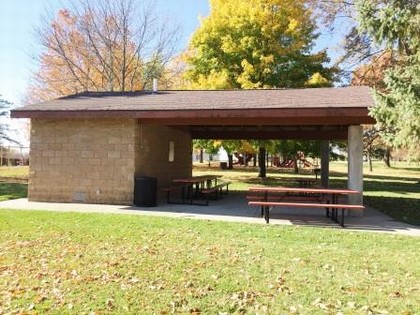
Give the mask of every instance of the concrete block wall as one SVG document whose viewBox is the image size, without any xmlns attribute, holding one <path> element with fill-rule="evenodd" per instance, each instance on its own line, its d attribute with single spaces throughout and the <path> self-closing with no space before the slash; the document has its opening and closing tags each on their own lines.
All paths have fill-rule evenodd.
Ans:
<svg viewBox="0 0 420 315">
<path fill-rule="evenodd" d="M 138 135 L 136 147 L 137 152 L 136 161 L 136 176 L 149 176 L 158 178 L 158 188 L 170 185 L 172 179 L 190 177 L 192 174 L 192 142 L 188 127 L 173 127 L 157 125 L 147 125 L 140 123 L 138 127 Z M 174 159 L 171 163 L 169 160 L 169 142 L 174 141 Z"/>
<path fill-rule="evenodd" d="M 80 120 L 31 119 L 31 139 L 30 176 L 28 194 L 29 199 L 35 201 L 68 202 L 123 204 L 131 205 L 133 201 L 136 148 L 136 141 L 138 141 L 138 124 L 136 119 L 98 119 Z"/>
</svg>

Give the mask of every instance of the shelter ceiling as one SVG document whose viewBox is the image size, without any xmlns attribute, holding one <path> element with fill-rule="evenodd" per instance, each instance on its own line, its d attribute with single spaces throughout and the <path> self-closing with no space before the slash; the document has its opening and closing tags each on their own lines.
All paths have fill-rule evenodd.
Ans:
<svg viewBox="0 0 420 315">
<path fill-rule="evenodd" d="M 254 140 L 281 139 L 312 140 L 316 139 L 321 140 L 343 140 L 347 139 L 347 126 L 339 125 L 330 125 L 326 126 L 314 125 L 285 126 L 263 125 L 251 125 L 233 126 L 229 125 L 219 126 L 191 126 L 189 127 L 191 135 L 193 139 L 230 139 L 234 140 L 243 139 Z"/>
</svg>

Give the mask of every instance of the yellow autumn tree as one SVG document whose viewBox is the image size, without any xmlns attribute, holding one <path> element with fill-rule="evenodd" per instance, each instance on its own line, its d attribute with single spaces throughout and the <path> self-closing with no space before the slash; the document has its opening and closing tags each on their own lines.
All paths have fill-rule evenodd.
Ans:
<svg viewBox="0 0 420 315">
<path fill-rule="evenodd" d="M 252 0 L 248 1 L 236 0 L 210 0 L 211 11 L 209 16 L 201 20 L 201 25 L 194 34 L 190 43 L 191 56 L 187 60 L 189 67 L 186 75 L 191 80 L 191 88 L 215 88 L 219 89 L 240 88 L 245 89 L 287 87 L 303 87 L 308 80 L 316 73 L 331 83 L 334 79 L 335 69 L 325 67 L 324 63 L 328 61 L 327 52 L 311 53 L 316 37 L 314 24 L 311 19 L 311 13 L 305 4 L 306 0 Z"/>
</svg>

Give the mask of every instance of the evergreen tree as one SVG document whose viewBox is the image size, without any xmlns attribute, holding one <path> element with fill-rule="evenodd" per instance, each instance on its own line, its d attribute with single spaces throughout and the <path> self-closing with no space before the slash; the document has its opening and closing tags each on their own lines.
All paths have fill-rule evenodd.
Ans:
<svg viewBox="0 0 420 315">
<path fill-rule="evenodd" d="M 5 140 L 11 142 L 17 142 L 15 141 L 9 137 L 9 127 L 6 122 L 5 122 L 8 117 L 10 106 L 13 104 L 8 101 L 0 98 L 0 146 L 4 141 Z"/>
<path fill-rule="evenodd" d="M 358 0 L 356 4 L 359 15 L 360 31 L 365 32 L 375 40 L 376 44 L 388 46 L 387 48 L 396 50 L 399 54 L 398 61 L 392 68 L 385 72 L 384 80 L 385 88 L 377 91 L 375 95 L 376 105 L 371 109 L 371 113 L 378 123 L 379 130 L 384 130 L 384 137 L 392 145 L 412 147 L 417 145 L 420 141 L 420 38 L 419 34 L 420 26 L 420 4 L 414 0 L 392 0 L 382 1 Z"/>
</svg>

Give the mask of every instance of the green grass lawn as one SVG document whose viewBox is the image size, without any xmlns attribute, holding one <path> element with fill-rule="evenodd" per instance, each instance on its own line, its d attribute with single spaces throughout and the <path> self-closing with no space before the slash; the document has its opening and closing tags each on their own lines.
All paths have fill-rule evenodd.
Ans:
<svg viewBox="0 0 420 315">
<path fill-rule="evenodd" d="M 9 199 L 25 198 L 27 195 L 27 184 L 29 168 L 27 166 L 19 167 L 12 167 L 2 166 L 0 169 L 0 201 L 11 200 Z"/>
<path fill-rule="evenodd" d="M 420 283 L 419 238 L 305 227 L 276 226 L 147 217 L 138 216 L 40 212 L 0 210 L 0 314 L 243 314 L 420 314 Z"/>
<path fill-rule="evenodd" d="M 0 169 L 0 178 L 4 177 L 13 178 L 19 178 L 26 179 L 28 178 L 29 168 L 28 166 L 1 166 Z"/>
<path fill-rule="evenodd" d="M 27 195 L 27 184 L 14 183 L 4 182 L 0 182 L 0 201 L 4 201 L 12 199 L 25 198 Z"/>
</svg>

